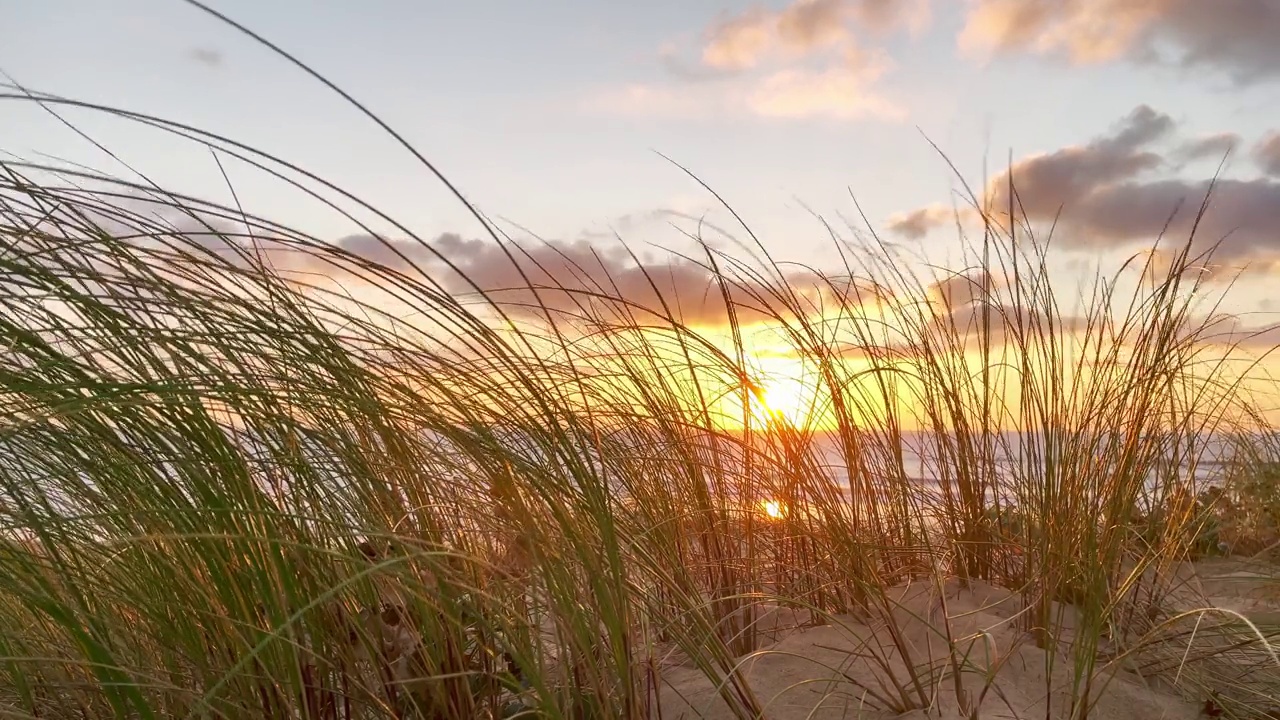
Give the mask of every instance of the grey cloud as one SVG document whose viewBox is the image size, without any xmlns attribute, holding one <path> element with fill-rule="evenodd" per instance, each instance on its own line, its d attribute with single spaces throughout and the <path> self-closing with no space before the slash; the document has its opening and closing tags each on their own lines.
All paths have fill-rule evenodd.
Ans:
<svg viewBox="0 0 1280 720">
<path fill-rule="evenodd" d="M 1263 172 L 1271 176 L 1280 178 L 1280 131 L 1272 131 L 1262 138 L 1252 151 L 1254 159 Z"/>
<path fill-rule="evenodd" d="M 1218 133 L 1188 140 L 1181 144 L 1174 152 L 1174 156 L 1181 162 L 1189 162 L 1206 159 L 1211 160 L 1221 160 L 1234 150 L 1241 142 L 1240 135 L 1233 133 Z"/>
<path fill-rule="evenodd" d="M 480 291 L 515 315 L 541 315 L 543 308 L 558 313 L 602 312 L 606 316 L 619 312 L 666 314 L 664 303 L 675 318 L 693 324 L 718 325 L 728 322 L 728 312 L 714 274 L 699 262 L 674 256 L 660 261 L 636 261 L 623 246 L 578 240 L 499 245 L 489 240 L 471 239 L 447 232 L 424 244 L 407 240 L 388 240 L 366 235 L 348 236 L 332 244 L 336 253 L 324 255 L 311 248 L 304 251 L 279 238 L 258 240 L 254 252 L 266 257 L 274 268 L 289 273 L 312 273 L 340 280 L 366 273 L 359 268 L 367 262 L 411 276 L 428 278 L 453 295 L 465 297 Z M 802 314 L 816 314 L 824 304 L 843 300 L 850 304 L 875 301 L 876 290 L 870 283 L 847 277 L 828 277 L 805 271 L 787 273 L 788 287 L 799 295 Z M 752 275 L 736 273 L 733 264 L 719 259 L 729 280 L 727 291 L 740 321 L 749 322 L 768 318 L 781 305 L 767 282 L 759 282 Z M 247 239 L 206 235 L 192 241 L 226 258 L 246 249 Z"/>
<path fill-rule="evenodd" d="M 1101 185 L 1133 178 L 1161 166 L 1164 161 L 1160 155 L 1149 150 L 1147 146 L 1170 135 L 1176 126 L 1172 118 L 1145 105 L 1139 105 L 1117 124 L 1112 131 L 1087 143 L 1021 159 L 988 184 L 985 201 L 992 213 L 1004 212 L 1010 205 L 1009 190 L 1011 176 L 1017 200 L 1015 212 L 1036 220 L 1054 216 L 1060 208 L 1078 203 Z M 919 239 L 935 228 L 955 222 L 958 209 L 941 205 L 933 205 L 899 214 L 889 219 L 887 227 L 890 232 L 911 239 Z M 959 214 L 962 218 L 975 214 L 961 208 Z"/>
<path fill-rule="evenodd" d="M 986 46 L 1003 52 L 1028 51 L 1064 56 L 1078 63 L 1102 62 L 1124 57 L 1139 63 L 1164 63 L 1190 70 L 1218 70 L 1238 84 L 1266 81 L 1280 76 L 1280 12 L 1280 3 L 1272 0 L 1018 0 L 975 0 L 970 6 L 967 23 L 961 37 L 961 45 Z"/>
<path fill-rule="evenodd" d="M 1158 18 L 1145 43 L 1148 48 L 1156 48 L 1162 40 L 1174 45 L 1176 61 L 1186 68 L 1212 67 L 1223 70 L 1236 82 L 1242 84 L 1280 77 L 1280 44 L 1276 40 L 1280 35 L 1280 3 L 1270 0 L 1165 0 L 1166 9 Z"/>
<path fill-rule="evenodd" d="M 887 227 L 888 231 L 911 240 L 920 240 L 931 230 L 942 225 L 955 218 L 955 212 L 950 208 L 938 205 L 920 208 L 893 216 L 888 220 Z"/>
<path fill-rule="evenodd" d="M 1033 333 L 1052 328 L 1058 332 L 1076 332 L 1084 329 L 1088 323 L 1084 318 L 1072 316 L 1048 316 L 1041 308 L 1014 305 L 1007 296 L 1009 278 L 994 275 L 984 270 L 974 270 L 941 279 L 930 287 L 930 294 L 941 300 L 944 313 L 937 317 L 937 322 L 952 329 L 959 335 L 973 339 L 985 332 L 992 345 L 1005 343 L 1017 328 Z"/>
<path fill-rule="evenodd" d="M 951 275 L 932 284 L 929 289 L 930 294 L 940 300 L 945 308 L 957 309 L 964 308 L 980 301 L 997 287 L 997 279 L 988 272 L 979 270 Z"/>
<path fill-rule="evenodd" d="M 1109 140 L 1096 141 L 1096 144 L 1119 151 L 1130 151 L 1159 139 L 1174 129 L 1174 122 L 1168 115 L 1158 112 L 1146 104 L 1137 106 L 1121 123 L 1118 132 Z"/>
<path fill-rule="evenodd" d="M 1261 325 L 1249 325 L 1238 316 L 1221 314 L 1205 318 L 1198 325 L 1198 337 L 1203 341 L 1215 344 L 1233 346 L 1248 350 L 1260 350 L 1270 353 L 1280 348 L 1280 324 L 1272 323 Z"/>
<path fill-rule="evenodd" d="M 1165 160 L 1149 146 L 1172 135 L 1175 123 L 1167 116 L 1140 105 L 1111 132 L 1088 143 L 1020 160 L 988 186 L 985 201 L 997 220 L 1008 206 L 1009 172 L 1018 198 L 1015 213 L 1033 224 L 1057 223 L 1062 246 L 1102 248 L 1150 242 L 1163 234 L 1173 242 L 1186 241 L 1194 231 L 1197 250 L 1217 246 L 1217 263 L 1247 263 L 1260 267 L 1272 267 L 1280 253 L 1280 182 L 1275 179 L 1147 179 L 1144 174 L 1163 165 Z M 937 205 L 902 214 L 892 227 L 905 236 L 919 236 L 945 222 L 950 213 Z M 1235 136 L 1225 134 L 1181 144 L 1172 153 L 1180 158 L 1213 151 L 1235 140 Z M 1255 159 L 1267 170 L 1274 155 L 1280 155 L 1280 142 L 1271 137 L 1255 148 Z M 1207 198 L 1210 204 L 1202 218 L 1197 213 Z"/>
<path fill-rule="evenodd" d="M 993 347 L 1019 341 L 1019 336 L 1028 337 L 1033 345 L 1039 342 L 1038 338 L 1051 331 L 1060 334 L 1068 334 L 1082 332 L 1088 328 L 1088 320 L 1083 317 L 1067 315 L 1051 315 L 1038 308 L 1019 306 L 993 301 L 978 300 L 968 305 L 954 309 L 949 316 L 939 321 L 948 323 L 951 328 L 964 339 L 967 347 L 974 349 L 985 335 L 988 345 Z"/>
<path fill-rule="evenodd" d="M 1081 202 L 1067 217 L 1075 230 L 1072 234 L 1073 242 L 1095 246 L 1126 244 L 1153 238 L 1164 232 L 1175 241 L 1186 240 L 1194 230 L 1198 247 L 1204 248 L 1221 241 L 1217 257 L 1221 261 L 1248 261 L 1280 250 L 1280 183 L 1266 179 L 1250 180 L 1221 179 L 1215 183 L 1209 180 L 1190 181 L 1166 180 L 1145 183 L 1129 182 L 1098 188 Z M 1197 218 L 1198 210 L 1207 197 L 1211 202 L 1203 218 Z"/>
<path fill-rule="evenodd" d="M 724 324 L 728 317 L 721 291 L 711 270 L 694 261 L 675 257 L 662 261 L 637 263 L 623 248 L 615 244 L 603 246 L 583 241 L 552 241 L 513 249 L 510 256 L 495 243 L 484 241 L 462 241 L 450 235 L 450 248 L 441 250 L 458 269 L 441 275 L 445 289 L 458 293 L 470 292 L 472 282 L 492 298 L 518 311 L 522 308 L 538 313 L 543 305 L 553 310 L 576 314 L 582 306 L 595 306 L 609 312 L 620 308 L 614 299 L 619 298 L 646 310 L 662 314 L 664 302 L 676 317 L 695 324 Z M 849 278 L 828 278 L 805 271 L 787 274 L 788 285 L 802 296 L 803 313 L 816 313 L 823 303 L 835 301 L 840 294 L 870 299 L 870 287 Z M 768 286 L 748 278 L 737 278 L 727 289 L 739 319 L 748 322 L 769 317 L 768 308 L 780 307 Z M 725 274 L 735 277 L 732 267 Z"/>
<path fill-rule="evenodd" d="M 1009 178 L 1012 177 L 1019 208 L 1029 216 L 1043 216 L 1055 214 L 1060 206 L 1076 203 L 1101 184 L 1132 178 L 1160 166 L 1164 159 L 1144 147 L 1173 131 L 1174 123 L 1170 117 L 1143 104 L 1131 112 L 1110 135 L 1105 135 L 1082 146 L 1071 147 L 1021 160 L 991 182 L 988 191 L 991 206 L 997 209 L 1008 207 Z"/>
</svg>

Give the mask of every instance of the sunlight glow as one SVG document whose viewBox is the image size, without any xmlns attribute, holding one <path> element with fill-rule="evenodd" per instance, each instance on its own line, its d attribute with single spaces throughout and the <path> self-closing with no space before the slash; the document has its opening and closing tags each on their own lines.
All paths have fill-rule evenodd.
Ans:
<svg viewBox="0 0 1280 720">
<path fill-rule="evenodd" d="M 784 507 L 779 501 L 773 500 L 768 500 L 761 503 L 761 507 L 765 515 L 769 518 L 775 520 L 779 520 L 783 518 L 785 511 Z"/>
</svg>

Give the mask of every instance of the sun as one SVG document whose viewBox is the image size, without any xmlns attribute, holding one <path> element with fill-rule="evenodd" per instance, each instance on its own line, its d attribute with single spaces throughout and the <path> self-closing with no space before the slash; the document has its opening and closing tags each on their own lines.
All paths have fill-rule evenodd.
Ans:
<svg viewBox="0 0 1280 720">
<path fill-rule="evenodd" d="M 805 424 L 811 404 L 810 392 L 803 381 L 796 377 L 783 376 L 770 378 L 760 383 L 757 391 L 750 400 L 751 412 L 756 419 L 768 423 L 782 423 L 792 426 L 799 426 Z"/>
<path fill-rule="evenodd" d="M 773 520 L 778 520 L 782 519 L 785 513 L 784 507 L 779 501 L 773 500 L 766 500 L 761 503 L 761 509 L 767 517 Z"/>
</svg>

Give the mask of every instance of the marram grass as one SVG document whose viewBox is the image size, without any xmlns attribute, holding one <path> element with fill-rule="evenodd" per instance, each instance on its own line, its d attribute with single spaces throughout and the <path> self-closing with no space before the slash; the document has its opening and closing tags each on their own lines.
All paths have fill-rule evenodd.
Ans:
<svg viewBox="0 0 1280 720">
<path fill-rule="evenodd" d="M 464 304 L 423 273 L 377 263 L 240 211 L 90 173 L 10 161 L 0 171 L 0 710 L 9 718 L 661 718 L 672 657 L 708 677 L 732 717 L 770 716 L 742 666 L 764 644 L 756 621 L 781 605 L 815 625 L 848 616 L 885 629 L 886 644 L 863 648 L 878 680 L 831 690 L 858 698 L 848 716 L 925 709 L 973 663 L 948 630 L 943 657 L 924 655 L 904 635 L 899 588 L 904 583 L 990 583 L 1017 591 L 1026 638 L 1069 669 L 1070 689 L 1050 706 L 1053 717 L 1083 718 L 1115 670 L 1136 668 L 1240 718 L 1266 711 L 1280 684 L 1273 627 L 1232 616 L 1176 613 L 1162 604 L 1180 564 L 1199 552 L 1222 507 L 1199 502 L 1191 471 L 1217 437 L 1258 438 L 1249 384 L 1254 368 L 1212 337 L 1215 294 L 1190 270 L 1205 259 L 1178 252 L 1170 267 L 1121 294 L 1133 267 L 1098 281 L 1086 297 L 1059 297 L 1037 238 L 993 220 L 965 249 L 974 266 L 949 278 L 909 271 L 887 244 L 837 245 L 848 264 L 839 274 L 806 271 L 803 289 L 773 260 L 750 266 L 708 250 L 697 261 L 724 306 L 728 331 L 687 325 L 657 278 L 642 304 L 603 277 L 589 291 L 531 282 L 507 302 L 495 294 Z M 791 419 L 768 414 L 748 335 L 762 323 L 807 371 L 808 408 Z M 277 172 L 300 172 L 252 150 L 151 118 L 133 117 Z M 344 293 L 334 279 L 378 288 L 414 319 Z M 935 459 L 935 487 L 915 480 L 906 445 Z M 973 718 L 1000 704 L 986 687 L 964 704 Z M 953 308 L 940 287 L 960 288 L 973 299 Z M 1265 526 L 1267 508 L 1252 508 L 1249 522 Z M 513 263 L 530 268 L 519 247 L 508 245 Z"/>
</svg>

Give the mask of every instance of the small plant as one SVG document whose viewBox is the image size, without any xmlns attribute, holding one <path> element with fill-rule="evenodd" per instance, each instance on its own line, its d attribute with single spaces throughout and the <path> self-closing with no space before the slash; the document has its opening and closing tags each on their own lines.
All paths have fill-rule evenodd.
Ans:
<svg viewBox="0 0 1280 720">
<path fill-rule="evenodd" d="M 1235 437 L 1232 444 L 1232 455 L 1227 464 L 1222 487 L 1214 489 L 1212 495 L 1204 498 L 1211 506 L 1219 540 L 1223 548 L 1234 555 L 1249 556 L 1276 550 L 1280 543 L 1280 438 L 1268 431 Z"/>
</svg>

